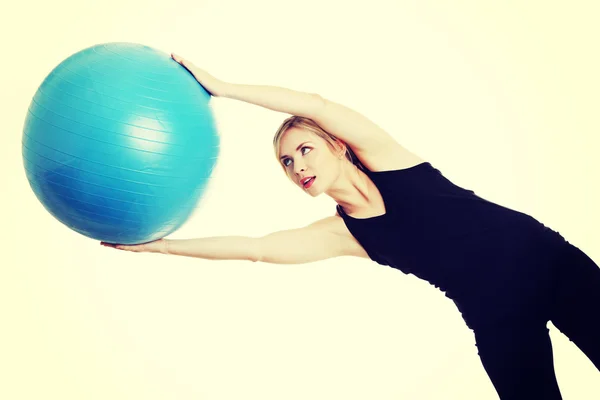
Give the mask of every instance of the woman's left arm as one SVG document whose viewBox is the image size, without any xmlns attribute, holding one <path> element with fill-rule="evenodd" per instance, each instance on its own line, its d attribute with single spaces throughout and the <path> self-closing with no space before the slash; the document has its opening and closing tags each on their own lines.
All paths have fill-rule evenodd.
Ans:
<svg viewBox="0 0 600 400">
<path fill-rule="evenodd" d="M 182 57 L 173 54 L 173 58 L 191 72 L 199 83 L 215 97 L 224 97 L 239 100 L 267 108 L 272 110 L 308 118 L 313 120 L 325 130 L 348 144 L 359 156 L 369 154 L 374 156 L 399 145 L 388 133 L 362 114 L 346 106 L 326 99 L 318 94 L 297 91 L 277 86 L 237 84 L 221 81 Z"/>
<path fill-rule="evenodd" d="M 215 97 L 224 97 L 239 100 L 261 106 L 269 109 L 312 119 L 316 115 L 320 114 L 325 102 L 323 98 L 316 94 L 301 92 L 281 87 L 261 85 L 250 85 L 236 84 L 223 81 L 210 74 L 190 61 L 172 52 L 171 57 L 189 71 L 194 77 L 209 93 Z"/>
<path fill-rule="evenodd" d="M 376 154 L 399 145 L 395 139 L 379 126 L 362 114 L 348 107 L 324 98 L 318 94 L 302 92 L 280 87 L 272 86 L 232 84 L 228 83 L 223 89 L 222 96 L 255 104 L 269 109 L 312 119 L 325 130 L 348 144 L 357 154 Z"/>
<path fill-rule="evenodd" d="M 227 83 L 222 90 L 221 97 L 229 98 L 243 101 L 267 108 L 272 110 L 308 118 L 312 119 L 321 114 L 325 104 L 325 100 L 319 94 L 302 92 L 282 87 L 263 85 L 251 85 Z"/>
</svg>

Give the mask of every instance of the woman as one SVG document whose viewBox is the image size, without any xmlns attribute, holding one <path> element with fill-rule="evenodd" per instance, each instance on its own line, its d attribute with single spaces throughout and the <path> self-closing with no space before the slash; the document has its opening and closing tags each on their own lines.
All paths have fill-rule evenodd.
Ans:
<svg viewBox="0 0 600 400">
<path fill-rule="evenodd" d="M 277 87 L 230 84 L 219 80 L 193 64 L 173 54 L 173 59 L 185 67 L 210 94 L 244 101 L 294 115 L 285 121 L 275 135 L 274 150 L 278 161 L 291 181 L 312 197 L 325 193 L 337 202 L 337 213 L 302 228 L 277 232 L 258 238 L 233 236 L 178 240 L 163 239 L 135 246 L 102 244 L 124 250 L 162 253 L 213 259 L 233 259 L 284 264 L 312 262 L 338 256 L 354 256 L 368 258 L 428 281 L 455 302 L 467 325 L 474 333 L 480 359 L 501 399 L 561 399 L 554 371 L 550 337 L 546 325 L 549 320 L 581 349 L 600 371 L 600 269 L 588 256 L 561 236 L 529 215 L 498 205 L 454 184 L 432 165 L 404 148 L 378 126 L 357 112 L 316 95 Z"/>
</svg>

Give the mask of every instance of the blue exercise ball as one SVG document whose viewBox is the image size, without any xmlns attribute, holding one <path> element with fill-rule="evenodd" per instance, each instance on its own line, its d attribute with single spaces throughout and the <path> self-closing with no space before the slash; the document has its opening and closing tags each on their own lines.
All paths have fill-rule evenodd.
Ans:
<svg viewBox="0 0 600 400">
<path fill-rule="evenodd" d="M 106 43 L 87 48 L 70 56 L 53 69 L 43 81 L 31 101 L 24 124 L 22 146 L 23 163 L 30 186 L 45 209 L 59 221 L 74 231 L 91 238 L 111 243 L 140 244 L 161 238 L 180 228 L 192 214 L 203 196 L 219 154 L 220 142 L 213 113 L 209 103 L 211 96 L 186 69 L 165 53 L 143 45 L 131 43 Z"/>
</svg>

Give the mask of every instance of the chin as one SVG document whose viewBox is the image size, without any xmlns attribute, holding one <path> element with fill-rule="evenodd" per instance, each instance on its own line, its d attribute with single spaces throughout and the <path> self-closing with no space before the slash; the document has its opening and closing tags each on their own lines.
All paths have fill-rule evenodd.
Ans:
<svg viewBox="0 0 600 400">
<path fill-rule="evenodd" d="M 324 192 L 321 190 L 312 190 L 310 191 L 306 191 L 307 194 L 314 198 L 319 196 Z"/>
<path fill-rule="evenodd" d="M 303 188 L 300 189 L 306 194 L 312 197 L 316 197 L 322 193 L 320 191 L 312 190 L 307 190 Z"/>
</svg>

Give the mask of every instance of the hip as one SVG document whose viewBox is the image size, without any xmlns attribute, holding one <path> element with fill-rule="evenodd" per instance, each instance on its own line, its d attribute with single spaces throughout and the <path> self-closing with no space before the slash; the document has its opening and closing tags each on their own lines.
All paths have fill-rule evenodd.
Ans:
<svg viewBox="0 0 600 400">
<path fill-rule="evenodd" d="M 517 225 L 486 233 L 462 245 L 468 246 L 458 253 L 456 269 L 451 286 L 452 298 L 468 326 L 472 328 L 478 325 L 497 323 L 507 319 L 532 318 L 547 319 L 548 309 L 558 274 L 559 262 L 570 245 L 560 233 L 549 228 L 533 219 L 530 223 Z"/>
</svg>

